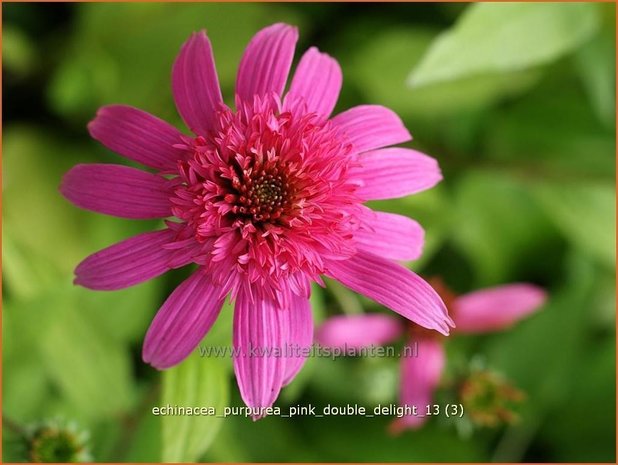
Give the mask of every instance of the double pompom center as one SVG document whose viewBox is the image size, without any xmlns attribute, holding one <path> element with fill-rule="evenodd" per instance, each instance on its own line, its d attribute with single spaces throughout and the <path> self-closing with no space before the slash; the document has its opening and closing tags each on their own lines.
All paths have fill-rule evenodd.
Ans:
<svg viewBox="0 0 618 465">
<path fill-rule="evenodd" d="M 238 168 L 237 173 L 231 181 L 230 193 L 225 196 L 225 200 L 232 205 L 232 213 L 249 219 L 254 223 L 271 223 L 281 219 L 290 214 L 293 208 L 293 202 L 296 192 L 291 177 L 286 171 L 286 167 L 278 163 L 271 163 L 267 166 L 254 167 L 242 170 Z"/>
</svg>

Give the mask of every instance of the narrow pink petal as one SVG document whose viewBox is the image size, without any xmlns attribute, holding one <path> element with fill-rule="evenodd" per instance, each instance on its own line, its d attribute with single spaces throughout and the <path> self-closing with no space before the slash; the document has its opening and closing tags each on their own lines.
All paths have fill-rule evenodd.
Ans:
<svg viewBox="0 0 618 465">
<path fill-rule="evenodd" d="M 412 137 L 399 117 L 391 110 L 385 107 L 376 105 L 360 105 L 339 114 L 332 119 L 332 123 L 342 129 L 349 141 L 354 147 L 356 154 L 409 141 Z"/>
<path fill-rule="evenodd" d="M 289 335 L 289 344 L 292 349 L 290 355 L 286 360 L 285 373 L 283 383 L 284 386 L 290 383 L 301 369 L 307 359 L 305 355 L 310 350 L 313 342 L 313 319 L 309 300 L 305 297 L 300 297 L 292 294 L 290 298 L 290 308 L 283 311 L 288 313 Z"/>
<path fill-rule="evenodd" d="M 413 272 L 395 263 L 365 251 L 359 250 L 354 256 L 346 260 L 336 261 L 329 261 L 327 265 L 327 274 L 354 291 L 364 295 L 400 314 L 406 318 L 428 329 L 434 329 L 443 334 L 448 335 L 449 331 L 449 325 L 454 326 L 440 297 L 426 282 Z"/>
<path fill-rule="evenodd" d="M 253 102 L 254 96 L 262 96 L 274 92 L 278 95 L 282 95 L 293 59 L 295 47 L 298 37 L 298 28 L 281 23 L 277 23 L 261 30 L 254 36 L 248 45 L 240 62 L 237 79 L 236 90 L 237 98 L 246 102 Z"/>
<path fill-rule="evenodd" d="M 216 113 L 223 101 L 216 70 L 211 45 L 205 31 L 192 34 L 182 47 L 173 67 L 172 76 L 172 89 L 178 111 L 191 131 L 199 135 L 206 135 L 213 127 L 216 120 Z"/>
<path fill-rule="evenodd" d="M 401 361 L 400 396 L 400 405 L 416 406 L 417 415 L 408 415 L 396 420 L 393 426 L 396 431 L 408 428 L 419 428 L 426 420 L 427 406 L 433 404 L 433 394 L 438 385 L 445 366 L 445 355 L 442 343 L 434 339 L 422 339 L 417 342 L 416 352 L 418 356 L 403 357 Z M 408 346 L 410 353 L 414 352 L 413 347 L 409 345 L 415 343 L 411 342 Z"/>
<path fill-rule="evenodd" d="M 362 226 L 353 235 L 359 248 L 384 258 L 398 260 L 416 260 L 421 256 L 424 243 L 424 230 L 416 221 L 401 215 L 383 212 L 375 212 L 370 210 L 362 217 Z"/>
<path fill-rule="evenodd" d="M 332 317 L 328 319 L 320 326 L 316 332 L 316 342 L 325 347 L 347 348 L 359 348 L 368 347 L 372 345 L 384 345 L 393 342 L 401 336 L 404 328 L 402 323 L 396 318 L 388 315 L 376 314 L 365 314 L 361 315 L 341 315 Z"/>
<path fill-rule="evenodd" d="M 179 260 L 178 251 L 167 249 L 163 247 L 173 241 L 176 233 L 169 230 L 163 230 L 140 234 L 106 248 L 89 256 L 78 265 L 75 271 L 76 277 L 74 283 L 91 289 L 100 290 L 114 290 L 128 287 L 148 280 L 158 276 L 169 270 L 190 263 L 191 257 L 187 256 Z"/>
<path fill-rule="evenodd" d="M 284 313 L 290 310 L 278 307 L 272 299 L 258 298 L 259 292 L 252 292 L 252 296 L 245 290 L 241 290 L 237 297 L 234 314 L 233 340 L 234 350 L 234 368 L 242 399 L 250 408 L 266 408 L 272 406 L 278 396 L 284 381 L 286 360 L 283 356 L 285 345 L 289 339 L 289 316 Z"/>
<path fill-rule="evenodd" d="M 477 291 L 460 296 L 453 302 L 453 311 L 457 326 L 457 331 L 464 333 L 479 333 L 499 330 L 509 327 L 517 321 L 540 309 L 548 297 L 544 290 L 532 284 L 517 283 Z"/>
<path fill-rule="evenodd" d="M 88 128 L 91 136 L 113 151 L 130 159 L 152 168 L 163 170 L 175 169 L 180 155 L 180 151 L 172 146 L 180 143 L 182 134 L 175 128 L 162 120 L 141 110 L 129 106 L 119 105 L 109 105 L 99 109 L 94 120 L 89 123 Z"/>
<path fill-rule="evenodd" d="M 314 112 L 324 119 L 328 118 L 332 112 L 336 104 L 342 84 L 342 74 L 341 69 L 337 61 L 328 55 L 320 52 L 317 48 L 312 47 L 302 57 L 295 72 L 289 91 L 286 97 L 286 101 L 293 101 L 297 98 L 302 98 L 306 105 L 308 112 Z"/>
<path fill-rule="evenodd" d="M 180 362 L 190 354 L 200 342 L 214 323 L 222 307 L 225 297 L 221 297 L 221 290 L 212 284 L 209 276 L 200 268 L 174 290 L 157 313 L 149 328 L 145 338 L 142 355 L 145 362 L 149 363 L 157 369 L 166 369 Z"/>
<path fill-rule="evenodd" d="M 366 200 L 377 200 L 403 197 L 434 187 L 442 178 L 441 171 L 435 159 L 414 150 L 403 148 L 388 148 L 360 154 L 357 159 L 361 165 L 350 170 L 350 175 L 362 183 L 356 194 Z"/>
<path fill-rule="evenodd" d="M 78 207 L 118 217 L 140 219 L 163 218 L 171 215 L 170 191 L 165 178 L 133 168 L 125 166 L 108 164 L 79 164 L 66 173 L 61 184 L 60 191 L 64 196 Z"/>
</svg>

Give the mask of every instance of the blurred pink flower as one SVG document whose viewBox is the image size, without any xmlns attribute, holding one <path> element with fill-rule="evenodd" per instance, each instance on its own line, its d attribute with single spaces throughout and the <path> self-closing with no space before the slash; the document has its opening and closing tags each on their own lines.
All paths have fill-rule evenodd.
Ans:
<svg viewBox="0 0 618 465">
<path fill-rule="evenodd" d="M 458 296 L 452 294 L 436 280 L 434 285 L 446 303 L 456 325 L 455 333 L 481 333 L 501 330 L 507 328 L 519 320 L 540 309 L 546 299 L 546 292 L 533 284 L 517 283 L 485 289 Z M 403 350 L 401 364 L 399 400 L 401 405 L 416 406 L 418 415 L 409 415 L 398 419 L 392 424 L 393 431 L 397 432 L 407 428 L 417 428 L 425 422 L 427 405 L 432 405 L 433 393 L 438 385 L 445 366 L 445 353 L 442 338 L 414 325 L 410 330 L 406 345 L 416 344 L 415 349 Z M 406 334 L 406 324 L 401 320 L 388 315 L 377 314 L 338 316 L 327 319 L 316 331 L 316 343 L 328 347 L 353 347 L 357 348 L 390 343 Z"/>
<path fill-rule="evenodd" d="M 436 160 L 408 148 L 385 148 L 412 139 L 400 119 L 390 109 L 372 105 L 358 106 L 331 117 L 343 80 L 336 60 L 312 47 L 301 57 L 288 91 L 284 94 L 298 36 L 297 28 L 277 23 L 258 32 L 250 42 L 240 62 L 236 85 L 236 111 L 223 104 L 209 38 L 204 31 L 190 35 L 172 67 L 172 90 L 179 113 L 194 136 L 186 136 L 162 120 L 133 107 L 118 105 L 102 107 L 89 125 L 90 135 L 112 150 L 155 171 L 149 172 L 114 164 L 77 165 L 64 176 L 60 191 L 78 207 L 120 217 L 143 219 L 172 217 L 162 230 L 140 234 L 91 255 L 77 266 L 75 283 L 92 289 L 115 290 L 140 283 L 175 268 L 194 263 L 200 267 L 168 297 L 147 331 L 142 358 L 160 370 L 173 366 L 189 355 L 212 326 L 228 293 L 235 301 L 233 340 L 235 372 L 243 400 L 251 407 L 268 407 L 274 403 L 282 386 L 292 381 L 305 359 L 268 355 L 291 344 L 306 347 L 312 343 L 313 326 L 309 300 L 311 282 L 321 283 L 324 274 L 425 327 L 447 334 L 452 323 L 439 296 L 423 279 L 391 260 L 412 260 L 421 254 L 424 232 L 416 221 L 399 215 L 369 210 L 362 202 L 404 196 L 430 188 L 442 179 Z M 260 355 L 254 355 L 252 348 L 265 349 Z"/>
</svg>

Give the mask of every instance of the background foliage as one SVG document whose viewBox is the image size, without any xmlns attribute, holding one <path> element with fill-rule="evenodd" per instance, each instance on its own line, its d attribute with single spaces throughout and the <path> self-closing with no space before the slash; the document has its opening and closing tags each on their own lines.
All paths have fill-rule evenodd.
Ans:
<svg viewBox="0 0 618 465">
<path fill-rule="evenodd" d="M 3 412 L 18 426 L 57 416 L 74 421 L 91 433 L 92 454 L 96 461 L 214 460 L 219 461 L 615 461 L 615 15 L 614 4 L 175 4 L 143 4 L 3 4 Z M 88 291 L 71 285 L 73 268 L 84 256 L 111 243 L 154 226 L 80 211 L 61 198 L 57 189 L 62 174 L 75 163 L 120 161 L 87 135 L 86 124 L 101 104 L 120 103 L 135 105 L 183 127 L 173 107 L 169 82 L 172 59 L 191 31 L 206 27 L 212 40 L 224 95 L 231 104 L 237 64 L 246 42 L 261 27 L 280 20 L 300 26 L 299 51 L 314 43 L 341 61 L 345 83 L 338 110 L 362 103 L 384 104 L 398 111 L 416 138 L 411 145 L 439 159 L 446 180 L 428 193 L 397 201 L 375 202 L 380 208 L 417 217 L 427 230 L 426 254 L 412 267 L 426 276 L 440 275 L 458 292 L 505 282 L 530 280 L 547 288 L 552 296 L 543 311 L 508 332 L 449 341 L 449 366 L 479 357 L 528 393 L 519 424 L 491 430 L 468 430 L 449 421 L 432 421 L 422 430 L 392 437 L 386 431 L 389 418 L 361 420 L 351 417 L 248 420 L 176 417 L 163 420 L 150 414 L 153 404 L 241 405 L 228 360 L 191 359 L 163 375 L 140 362 L 140 344 L 155 309 L 187 272 L 179 271 L 130 289 L 111 293 Z M 360 403 L 370 406 L 396 400 L 397 360 L 388 359 L 313 359 L 278 401 L 279 405 Z M 316 321 L 341 311 L 380 310 L 375 305 L 335 287 L 313 294 Z M 4 461 L 24 460 L 16 432 L 4 427 Z M 207 337 L 209 344 L 230 344 L 230 308 Z"/>
</svg>

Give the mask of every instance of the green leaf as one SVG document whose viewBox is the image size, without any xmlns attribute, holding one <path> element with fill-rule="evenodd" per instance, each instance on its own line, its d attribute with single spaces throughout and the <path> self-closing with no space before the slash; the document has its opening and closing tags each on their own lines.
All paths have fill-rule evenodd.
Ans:
<svg viewBox="0 0 618 465">
<path fill-rule="evenodd" d="M 27 384 L 39 387 L 52 386 L 62 406 L 59 410 L 64 416 L 73 411 L 75 418 L 87 421 L 98 420 L 125 412 L 133 403 L 133 384 L 128 347 L 122 344 L 94 319 L 89 311 L 80 305 L 75 288 L 66 280 L 58 280 L 53 290 L 38 293 L 32 298 L 11 299 L 10 304 L 5 307 L 12 332 L 11 337 L 14 349 L 8 364 L 28 365 L 32 375 L 44 375 L 44 381 L 40 379 Z M 28 397 L 30 390 L 24 391 L 23 387 L 16 386 L 21 397 L 36 405 L 34 400 Z M 38 416 L 46 415 L 52 406 L 48 398 L 44 410 L 39 407 Z M 9 396 L 13 388 L 12 382 L 18 382 L 18 371 L 6 386 Z M 21 400 L 13 403 L 15 408 L 21 404 Z"/>
<path fill-rule="evenodd" d="M 616 339 L 611 337 L 603 341 L 595 341 L 594 350 L 588 350 L 585 359 L 585 363 L 579 365 L 577 374 L 574 378 L 574 384 L 568 404 L 568 408 L 559 409 L 552 416 L 542 433 L 544 441 L 550 441 L 555 451 L 556 460 L 575 462 L 614 462 L 616 430 L 615 418 L 616 396 L 616 387 L 613 368 L 616 363 Z M 573 426 L 581 423 L 592 417 L 595 421 L 588 421 L 585 428 L 573 428 Z"/>
<path fill-rule="evenodd" d="M 3 65 L 7 70 L 19 75 L 25 75 L 31 72 L 37 62 L 35 49 L 27 36 L 18 28 L 8 26 L 4 28 L 2 36 L 2 45 Z"/>
<path fill-rule="evenodd" d="M 530 268 L 530 263 L 537 264 L 537 255 L 542 252 L 547 255 L 549 247 L 555 245 L 557 235 L 552 226 L 529 192 L 529 186 L 508 173 L 470 171 L 458 180 L 454 190 L 455 216 L 451 233 L 451 238 L 460 252 L 466 256 L 475 269 L 478 280 L 477 285 L 494 285 L 517 277 L 516 271 L 518 267 Z"/>
<path fill-rule="evenodd" d="M 358 49 L 347 66 L 343 66 L 347 76 L 356 81 L 366 96 L 366 100 L 373 103 L 386 105 L 415 123 L 416 134 L 420 135 L 417 122 L 429 120 L 463 110 L 482 108 L 503 97 L 521 92 L 536 82 L 538 73 L 528 70 L 523 72 L 503 74 L 489 73 L 471 78 L 459 79 L 455 82 L 440 82 L 417 89 L 407 87 L 406 82 L 410 67 L 418 63 L 436 35 L 436 31 L 424 27 L 412 28 L 384 28 L 372 40 Z M 341 57 L 346 58 L 346 51 L 342 50 Z"/>
<path fill-rule="evenodd" d="M 441 81 L 450 81 L 483 73 L 519 71 L 551 62 L 580 46 L 596 32 L 599 24 L 597 6 L 593 4 L 579 3 L 478 3 L 470 6 L 460 18 L 452 29 L 440 35 L 434 42 L 425 56 L 409 77 L 409 83 L 413 86 L 420 86 Z"/>
<path fill-rule="evenodd" d="M 569 74 L 572 70 L 570 66 L 558 66 L 550 71 L 536 89 L 520 100 L 493 112 L 485 127 L 485 149 L 486 157 L 527 178 L 540 180 L 547 179 L 561 182 L 588 179 L 598 179 L 610 182 L 615 179 L 615 160 L 616 140 L 614 131 L 601 125 L 582 91 L 580 83 Z"/>
<path fill-rule="evenodd" d="M 5 307 L 12 332 L 14 350 L 7 362 L 12 368 L 11 382 L 5 385 L 8 395 L 15 391 L 21 400 L 12 402 L 12 407 L 17 408 L 26 401 L 38 406 L 31 394 L 39 391 L 30 388 L 26 390 L 20 385 L 19 376 L 31 376 L 32 382 L 26 383 L 22 377 L 20 381 L 40 390 L 44 388 L 55 393 L 59 413 L 73 416 L 77 419 L 86 421 L 101 420 L 127 411 L 133 403 L 133 382 L 128 348 L 111 335 L 93 319 L 88 311 L 79 305 L 75 290 L 69 282 L 58 283 L 53 291 L 38 294 L 33 298 L 14 300 Z M 43 408 L 38 408 L 37 417 L 47 415 L 52 407 L 48 397 Z M 16 364 L 28 366 L 29 372 L 20 372 L 14 368 Z"/>
<path fill-rule="evenodd" d="M 615 31 L 603 31 L 579 50 L 575 56 L 575 62 L 588 95 L 592 106 L 601 122 L 610 128 L 615 120 L 615 98 L 616 66 L 615 57 L 616 53 L 615 42 Z"/>
<path fill-rule="evenodd" d="M 24 421 L 31 421 L 40 419 L 48 406 L 52 391 L 51 386 L 44 370 L 41 369 L 41 359 L 31 350 L 28 352 L 24 351 L 18 356 L 8 360 L 4 359 L 3 368 L 8 375 L 3 378 L 3 401 L 4 413 L 15 420 Z"/>
<path fill-rule="evenodd" d="M 179 365 L 164 372 L 163 377 L 163 385 L 162 406 L 207 407 L 214 407 L 219 415 L 228 403 L 229 390 L 228 385 L 227 369 L 220 359 L 212 358 L 203 358 L 195 353 Z M 191 462 L 198 461 L 211 444 L 222 425 L 223 419 L 216 416 L 169 415 L 162 417 L 162 461 L 167 462 Z"/>
<path fill-rule="evenodd" d="M 11 263 L 15 263 L 15 278 L 27 279 L 25 272 L 42 264 L 47 274 L 45 284 L 52 280 L 72 274 L 73 268 L 85 254 L 87 239 L 83 233 L 81 220 L 87 216 L 62 198 L 58 190 L 61 178 L 72 164 L 71 156 L 81 151 L 78 146 L 69 144 L 46 132 L 33 127 L 10 126 L 6 131 L 6 136 L 3 142 L 3 194 L 4 200 L 3 227 L 10 237 L 9 251 Z M 27 291 L 38 287 L 39 282 L 35 279 L 33 283 L 25 284 Z M 38 278 L 45 273 L 38 270 L 32 276 Z"/>
<path fill-rule="evenodd" d="M 161 304 L 161 290 L 166 288 L 162 285 L 165 278 L 158 278 L 129 288 L 110 292 L 95 291 L 79 287 L 75 287 L 74 291 L 79 307 L 88 313 L 91 320 L 105 331 L 119 341 L 134 342 L 142 340 L 150 322 Z"/>
<path fill-rule="evenodd" d="M 615 185 L 611 184 L 569 182 L 571 183 L 560 183 L 544 184 L 537 186 L 534 192 L 545 210 L 547 215 L 573 244 L 595 258 L 608 267 L 615 268 L 616 239 L 616 194 Z"/>
<path fill-rule="evenodd" d="M 42 364 L 52 380 L 60 389 L 69 402 L 76 406 L 85 418 L 96 418 L 107 417 L 124 412 L 131 407 L 134 400 L 130 359 L 127 348 L 116 341 L 113 337 L 97 326 L 77 304 L 77 300 L 70 288 L 60 294 L 47 296 L 45 304 L 49 319 L 46 329 L 38 335 Z M 38 318 L 36 312 L 45 308 L 32 305 L 25 305 L 23 310 L 27 310 L 32 320 Z"/>
</svg>

